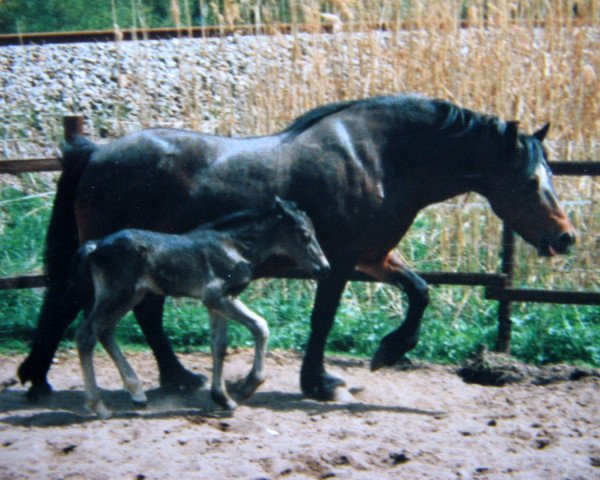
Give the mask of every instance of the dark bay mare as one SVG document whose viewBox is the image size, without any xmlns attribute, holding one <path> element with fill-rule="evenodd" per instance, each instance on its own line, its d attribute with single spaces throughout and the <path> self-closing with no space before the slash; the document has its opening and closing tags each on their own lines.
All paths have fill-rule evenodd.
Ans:
<svg viewBox="0 0 600 480">
<path fill-rule="evenodd" d="M 140 228 L 168 232 L 184 232 L 204 221 L 213 220 L 232 211 L 265 206 L 276 195 L 293 201 L 313 219 L 318 239 L 331 265 L 331 275 L 319 282 L 301 374 L 301 388 L 306 395 L 320 399 L 331 399 L 343 381 L 324 371 L 324 348 L 349 274 L 357 269 L 404 290 L 409 301 L 405 322 L 382 339 L 370 365 L 374 369 L 393 364 L 416 345 L 422 316 L 428 301 L 427 284 L 392 251 L 423 207 L 474 190 L 487 198 L 496 214 L 544 255 L 567 252 L 575 240 L 575 230 L 556 198 L 543 144 L 549 125 L 530 135 L 519 133 L 517 122 L 507 122 L 442 101 L 413 96 L 387 96 L 324 105 L 302 115 L 278 134 L 252 138 L 232 138 L 179 130 L 151 129 L 128 135 L 101 147 L 81 138 L 64 149 L 63 167 L 47 238 L 46 266 L 49 282 L 30 354 L 17 371 L 22 382 L 32 381 L 29 398 L 51 392 L 46 376 L 63 333 L 84 305 L 64 296 L 70 262 L 80 242 L 101 237 L 124 228 Z M 204 380 L 184 369 L 176 358 L 162 328 L 163 296 L 148 296 L 135 309 L 135 315 L 157 359 L 162 386 L 192 389 Z M 285 266 L 276 263 L 255 273 L 256 277 L 274 275 Z"/>
</svg>

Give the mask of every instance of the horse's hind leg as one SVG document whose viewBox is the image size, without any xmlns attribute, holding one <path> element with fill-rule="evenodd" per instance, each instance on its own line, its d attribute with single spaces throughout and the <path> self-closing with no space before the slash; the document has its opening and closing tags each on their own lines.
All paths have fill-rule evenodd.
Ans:
<svg viewBox="0 0 600 480">
<path fill-rule="evenodd" d="M 242 302 L 236 298 L 230 298 L 221 302 L 221 305 L 227 316 L 237 321 L 245 326 L 250 330 L 254 337 L 255 343 L 255 351 L 253 365 L 251 370 L 245 379 L 240 391 L 240 395 L 244 398 L 250 397 L 265 380 L 264 363 L 267 343 L 269 336 L 269 331 L 267 323 L 264 319 L 251 310 Z"/>
<path fill-rule="evenodd" d="M 50 394 L 52 390 L 47 380 L 47 374 L 50 368 L 55 353 L 67 327 L 73 322 L 82 307 L 79 301 L 74 298 L 67 301 L 62 301 L 65 294 L 64 285 L 49 287 L 45 294 L 42 307 L 29 354 L 18 369 L 18 375 L 21 383 L 31 382 L 31 386 L 27 393 L 27 398 L 33 401 Z"/>
<path fill-rule="evenodd" d="M 403 262 L 391 251 L 380 265 L 359 265 L 360 270 L 372 275 L 379 280 L 393 285 L 402 288 L 408 298 L 408 310 L 405 320 L 400 327 L 387 335 L 382 339 L 378 348 L 371 361 L 371 369 L 376 370 L 382 367 L 395 365 L 405 354 L 417 345 L 422 317 L 429 300 L 427 283 L 415 273 L 406 267 Z"/>
<path fill-rule="evenodd" d="M 143 389 L 143 385 L 117 344 L 115 337 L 115 321 L 112 325 L 108 325 L 104 331 L 98 332 L 100 340 L 104 347 L 111 357 L 116 365 L 122 379 L 125 388 L 130 394 L 134 405 L 138 407 L 145 407 L 147 403 L 147 398 Z"/>
<path fill-rule="evenodd" d="M 163 329 L 163 317 L 164 297 L 152 294 L 148 294 L 134 309 L 134 313 L 146 339 L 154 354 L 158 365 L 160 384 L 167 391 L 191 391 L 201 387 L 205 384 L 207 377 L 203 375 L 193 373 L 185 369 L 178 360 Z"/>
<path fill-rule="evenodd" d="M 209 314 L 211 330 L 211 349 L 213 361 L 213 369 L 211 391 L 211 397 L 215 403 L 227 410 L 234 410 L 237 406 L 236 402 L 230 398 L 227 392 L 223 374 L 223 367 L 226 354 L 227 344 L 227 319 L 221 314 L 211 310 Z"/>
</svg>

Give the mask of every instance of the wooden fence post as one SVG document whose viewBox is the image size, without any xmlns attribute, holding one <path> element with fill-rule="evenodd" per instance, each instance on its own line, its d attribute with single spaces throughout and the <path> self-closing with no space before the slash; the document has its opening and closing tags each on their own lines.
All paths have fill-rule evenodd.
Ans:
<svg viewBox="0 0 600 480">
<path fill-rule="evenodd" d="M 512 325 L 510 316 L 511 312 L 511 304 L 510 300 L 500 300 L 498 307 L 498 335 L 496 347 L 496 351 L 500 352 L 509 353 L 510 347 Z M 513 230 L 504 223 L 502 237 L 502 266 L 501 264 L 502 273 L 506 276 L 504 282 L 504 288 L 512 287 L 514 268 L 514 260 L 515 238 Z"/>
<path fill-rule="evenodd" d="M 84 117 L 80 115 L 70 115 L 68 116 L 64 116 L 63 119 L 64 139 L 69 143 L 71 143 L 76 135 L 84 135 Z"/>
</svg>

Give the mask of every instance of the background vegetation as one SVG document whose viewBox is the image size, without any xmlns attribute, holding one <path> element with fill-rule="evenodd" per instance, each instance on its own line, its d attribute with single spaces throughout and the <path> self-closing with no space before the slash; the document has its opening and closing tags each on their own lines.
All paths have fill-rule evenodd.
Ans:
<svg viewBox="0 0 600 480">
<path fill-rule="evenodd" d="M 241 87 L 235 79 L 209 85 L 195 66 L 202 47 L 192 54 L 182 50 L 177 70 L 183 126 L 229 134 L 258 134 L 274 131 L 308 108 L 330 101 L 401 91 L 410 91 L 449 99 L 470 108 L 520 120 L 523 128 L 530 131 L 549 119 L 552 123 L 550 153 L 554 159 L 597 160 L 600 156 L 600 57 L 597 53 L 600 1 L 446 1 L 421 0 L 398 2 L 389 0 L 347 1 L 178 2 L 117 1 L 88 9 L 104 18 L 97 28 L 112 25 L 115 18 L 120 27 L 195 24 L 197 9 L 206 8 L 215 22 L 226 24 L 265 23 L 276 29 L 280 19 L 304 23 L 303 30 L 319 32 L 324 24 L 334 26 L 332 35 L 273 35 L 272 44 L 286 46 L 281 51 L 256 47 L 254 80 Z M 500 224 L 482 198 L 470 195 L 426 209 L 398 248 L 416 270 L 498 271 Z M 537 259 L 532 248 L 518 241 L 516 284 L 536 288 L 600 290 L 599 182 L 591 178 L 559 178 L 556 186 L 581 234 L 575 254 L 557 259 Z M 572 361 L 600 365 L 600 315 L 597 307 L 515 304 L 513 352 L 522 359 L 537 362 Z M 432 304 L 426 312 L 422 340 L 412 356 L 439 361 L 459 361 L 479 343 L 494 346 L 496 331 L 496 303 L 484 300 L 482 288 L 432 287 Z M 0 181 L 0 276 L 39 269 L 45 228 L 55 187 L 53 176 L 31 174 Z M 328 349 L 360 355 L 371 355 L 383 335 L 399 324 L 406 310 L 401 292 L 379 284 L 352 284 L 347 287 Z M 244 295 L 249 304 L 268 319 L 273 333 L 270 346 L 301 349 L 308 335 L 313 286 L 309 281 L 260 281 Z M 41 292 L 31 291 L 0 292 L 0 344 L 5 350 L 28 338 L 35 323 Z M 164 121 L 164 112 L 153 110 L 152 96 L 141 81 L 143 63 L 155 53 L 156 45 L 139 41 L 141 70 L 124 72 L 130 79 L 126 87 L 114 84 L 106 89 L 136 88 L 141 111 L 126 110 L 110 124 L 110 135 Z M 170 299 L 166 325 L 179 349 L 192 349 L 207 345 L 207 323 L 204 312 L 192 301 Z M 35 11 L 41 2 L 10 2 L 0 2 L 0 18 L 22 23 L 24 31 L 39 28 L 17 12 L 16 4 L 28 4 Z M 24 112 L 23 124 L 42 135 L 60 131 L 58 116 L 47 124 Z M 107 123 L 101 111 L 91 107 L 83 111 L 92 134 Z M 144 342 L 131 317 L 121 327 L 121 336 L 130 343 Z M 232 345 L 250 345 L 251 339 L 242 329 L 232 328 Z M 206 126 L 204 111 L 218 112 L 218 123 Z M 369 25 L 388 21 L 386 34 L 372 30 Z M 461 19 L 469 19 L 470 29 L 461 28 Z M 87 27 L 61 20 L 61 26 Z M 63 2 L 43 2 L 54 9 Z M 84 1 L 69 2 L 71 7 L 84 5 Z M 405 20 L 411 20 L 411 30 L 406 30 Z"/>
</svg>

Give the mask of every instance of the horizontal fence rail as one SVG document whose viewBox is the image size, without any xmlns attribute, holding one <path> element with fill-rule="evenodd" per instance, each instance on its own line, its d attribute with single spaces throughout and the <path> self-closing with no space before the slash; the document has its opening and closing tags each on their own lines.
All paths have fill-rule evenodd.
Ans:
<svg viewBox="0 0 600 480">
<path fill-rule="evenodd" d="M 59 158 L 23 158 L 25 159 L 0 160 L 0 174 L 13 174 L 33 172 L 52 171 L 61 171 L 61 166 Z M 600 161 L 550 161 L 548 163 L 553 174 L 559 176 L 600 176 Z"/>
<path fill-rule="evenodd" d="M 300 23 L 280 23 L 274 22 L 267 24 L 246 24 L 234 25 L 178 27 L 135 29 L 115 29 L 80 31 L 25 33 L 0 35 L 0 46 L 38 45 L 51 44 L 80 43 L 170 39 L 177 38 L 214 38 L 238 35 L 268 35 L 301 33 L 331 33 L 339 30 L 341 23 L 329 22 L 324 22 L 319 25 Z M 422 23 L 414 20 L 405 20 L 396 22 L 352 22 L 352 31 L 376 30 L 385 31 L 412 30 L 422 28 Z M 513 19 L 513 25 L 532 25 L 536 27 L 543 28 L 550 23 L 558 23 L 544 20 L 526 19 Z M 459 22 L 460 28 L 486 28 L 489 24 L 485 21 L 470 22 L 464 19 Z M 574 18 L 567 21 L 560 21 L 559 24 L 574 24 L 579 26 L 592 25 L 592 21 L 581 18 Z"/>
<path fill-rule="evenodd" d="M 511 303 L 516 302 L 550 303 L 588 305 L 600 305 L 600 292 L 589 292 L 546 290 L 514 288 L 512 284 L 513 278 L 515 235 L 511 229 L 504 224 L 502 239 L 502 262 L 501 273 L 445 272 L 417 272 L 429 285 L 440 285 L 479 286 L 485 287 L 485 299 L 498 301 L 498 337 L 496 349 L 500 351 L 509 351 L 512 325 L 510 319 Z M 16 174 L 32 172 L 54 172 L 62 170 L 59 158 L 34 158 L 28 159 L 0 160 L 0 174 Z M 548 164 L 555 175 L 574 176 L 600 176 L 600 161 L 553 161 Z M 42 288 L 47 286 L 48 279 L 45 274 L 0 278 L 0 290 Z M 67 116 L 63 118 L 64 136 L 67 141 L 77 134 L 83 134 L 83 116 Z M 355 270 L 349 277 L 349 281 L 373 282 L 378 281 L 369 275 Z M 311 279 L 312 277 L 300 271 L 290 271 L 277 277 L 288 279 Z"/>
</svg>

